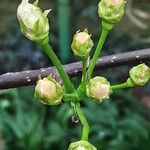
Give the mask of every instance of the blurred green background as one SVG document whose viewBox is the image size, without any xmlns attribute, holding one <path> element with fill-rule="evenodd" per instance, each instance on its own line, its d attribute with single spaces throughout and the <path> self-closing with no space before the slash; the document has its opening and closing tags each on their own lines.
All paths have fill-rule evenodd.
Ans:
<svg viewBox="0 0 150 150">
<path fill-rule="evenodd" d="M 74 118 L 74 114 L 67 104 L 65 104 L 55 107 L 45 107 L 33 99 L 34 87 L 25 87 L 23 88 L 13 89 L 0 91 L 0 150 L 66 150 L 70 142 L 79 140 L 81 132 L 81 128 L 80 123 L 75 123 Z M 122 90 L 114 92 L 110 99 L 99 105 L 95 104 L 88 99 L 87 99 L 82 103 L 83 109 L 89 121 L 91 127 L 90 140 L 99 150 L 150 150 L 150 83 L 147 86 L 138 88 Z M 49 16 L 50 24 L 50 37 L 51 43 L 62 62 L 67 63 L 77 61 L 70 50 L 70 44 L 74 33 L 78 30 L 82 30 L 88 28 L 96 45 L 101 30 L 100 21 L 97 14 L 97 5 L 100 0 L 40 0 L 40 6 L 44 9 L 52 8 L 52 10 Z M 17 6 L 18 6 L 21 0 L 0 0 L 0 74 L 38 68 L 51 66 L 52 64 L 39 48 L 21 35 L 16 15 Z M 103 56 L 116 53 L 130 51 L 150 47 L 150 4 L 149 0 L 128 0 L 125 17 L 123 18 L 122 22 L 117 25 L 109 35 L 102 54 Z M 119 83 L 125 81 L 128 76 L 128 69 L 134 65 L 132 63 L 131 66 L 127 66 L 97 71 L 98 75 L 105 75 L 111 83 Z M 79 83 L 80 76 L 72 79 L 75 84 Z"/>
</svg>

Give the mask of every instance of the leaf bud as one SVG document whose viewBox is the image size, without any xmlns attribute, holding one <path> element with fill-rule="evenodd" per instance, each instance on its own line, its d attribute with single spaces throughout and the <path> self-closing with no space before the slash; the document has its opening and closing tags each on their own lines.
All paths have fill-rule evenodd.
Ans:
<svg viewBox="0 0 150 150">
<path fill-rule="evenodd" d="M 76 141 L 78 142 L 74 142 L 70 144 L 68 150 L 97 150 L 94 146 L 87 141 Z"/>
<path fill-rule="evenodd" d="M 38 0 L 35 1 L 34 4 L 29 3 L 29 0 L 22 0 L 22 1 L 17 10 L 17 15 L 19 22 L 22 34 L 26 37 L 32 41 L 39 43 L 43 42 L 46 43 L 48 42 L 49 28 L 49 24 L 47 16 L 50 11 L 51 10 L 47 10 L 43 12 L 42 11 L 37 5 L 38 4 Z"/>
<path fill-rule="evenodd" d="M 98 12 L 99 16 L 102 20 L 102 24 L 104 28 L 105 27 L 109 30 L 113 28 L 113 25 L 119 22 L 122 18 L 124 14 L 125 4 L 125 0 L 101 0 L 98 5 Z"/>
<path fill-rule="evenodd" d="M 150 68 L 146 65 L 144 63 L 133 67 L 129 72 L 130 78 L 129 78 L 133 85 L 136 86 L 142 86 L 146 84 L 150 79 Z"/>
<path fill-rule="evenodd" d="M 75 56 L 82 57 L 80 58 L 88 57 L 90 52 L 91 51 L 93 46 L 94 46 L 94 44 L 91 38 L 91 34 L 90 36 L 87 29 L 86 28 L 83 32 L 77 31 L 73 38 L 73 41 L 71 47 L 73 52 Z"/>
<path fill-rule="evenodd" d="M 103 101 L 104 99 L 108 99 L 110 94 L 111 94 L 112 91 L 111 88 L 110 84 L 104 77 L 98 76 L 90 80 L 86 87 L 86 90 L 87 96 L 93 98 L 94 101 L 98 103 Z"/>
<path fill-rule="evenodd" d="M 53 76 L 47 76 L 49 77 L 38 80 L 37 84 L 35 88 L 35 93 L 34 95 L 36 99 L 37 99 L 44 104 L 49 105 L 56 105 L 60 104 L 63 96 L 63 92 L 62 87 L 58 84 L 54 78 L 51 77 Z"/>
</svg>

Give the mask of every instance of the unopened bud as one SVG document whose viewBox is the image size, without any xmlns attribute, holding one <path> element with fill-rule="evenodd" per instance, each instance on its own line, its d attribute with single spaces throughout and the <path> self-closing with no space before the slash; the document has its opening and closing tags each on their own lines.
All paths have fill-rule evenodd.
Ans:
<svg viewBox="0 0 150 150">
<path fill-rule="evenodd" d="M 111 90 L 110 83 L 103 77 L 98 76 L 90 80 L 86 87 L 86 90 L 87 96 L 93 98 L 95 102 L 100 103 L 98 102 L 102 102 L 103 99 L 108 99 L 110 94 L 111 94 L 112 91 Z"/>
<path fill-rule="evenodd" d="M 30 0 L 22 0 L 21 4 L 19 6 L 17 11 L 17 15 L 20 25 L 21 30 L 24 36 L 33 41 L 36 42 L 40 43 L 43 42 L 45 43 L 48 42 L 49 28 L 49 24 L 47 16 L 50 11 L 51 10 L 47 10 L 43 12 L 42 11 L 37 5 L 38 4 L 38 0 L 36 0 L 34 4 L 32 4 L 28 2 Z"/>
<path fill-rule="evenodd" d="M 73 52 L 75 56 L 82 57 L 88 57 L 90 52 L 91 51 L 93 46 L 94 46 L 94 44 L 91 38 L 91 35 L 88 34 L 88 30 L 86 29 L 82 32 L 78 31 L 78 33 L 77 31 L 73 38 L 73 41 L 71 47 Z"/>
<path fill-rule="evenodd" d="M 48 76 L 50 77 L 38 80 L 37 84 L 35 88 L 35 94 L 34 94 L 37 99 L 44 104 L 49 105 L 57 105 L 57 104 L 61 103 L 61 101 L 63 96 L 63 92 L 62 87 L 55 81 L 56 80 L 51 77 L 53 76 Z"/>
<path fill-rule="evenodd" d="M 103 22 L 103 25 L 107 27 L 112 24 L 113 25 L 119 22 L 122 18 L 124 14 L 125 4 L 125 0 L 101 0 L 98 6 L 98 13 Z"/>
<path fill-rule="evenodd" d="M 133 85 L 136 86 L 134 85 L 141 86 L 142 86 L 146 84 L 150 79 L 150 69 L 147 65 L 143 64 L 139 64 L 141 65 L 138 65 L 132 68 L 129 72 L 130 78 L 129 78 Z"/>
<path fill-rule="evenodd" d="M 87 141 L 79 141 L 77 142 L 71 143 L 69 146 L 68 150 L 97 150 L 94 146 Z"/>
</svg>

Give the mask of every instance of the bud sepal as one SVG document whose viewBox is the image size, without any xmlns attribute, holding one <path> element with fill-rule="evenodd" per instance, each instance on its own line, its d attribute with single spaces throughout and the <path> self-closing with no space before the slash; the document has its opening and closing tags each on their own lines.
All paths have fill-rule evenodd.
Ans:
<svg viewBox="0 0 150 150">
<path fill-rule="evenodd" d="M 86 92 L 87 96 L 93 98 L 94 101 L 98 103 L 102 102 L 104 99 L 108 99 L 110 94 L 112 93 L 112 90 L 110 84 L 106 78 L 99 76 L 97 76 L 90 80 L 86 87 Z"/>
<path fill-rule="evenodd" d="M 73 41 L 71 45 L 71 48 L 75 56 L 83 58 L 88 57 L 90 52 L 91 51 L 93 46 L 94 46 L 94 44 L 91 38 L 91 35 L 89 34 L 87 29 L 86 28 L 83 32 L 77 31 L 73 38 Z"/>
<path fill-rule="evenodd" d="M 70 144 L 68 150 L 97 150 L 97 148 L 95 148 L 92 144 L 87 141 L 81 141 L 83 140 L 75 142 L 74 142 Z"/>
<path fill-rule="evenodd" d="M 60 104 L 63 97 L 64 93 L 62 88 L 50 74 L 47 78 L 39 79 L 37 82 L 37 84 L 35 88 L 35 93 L 34 95 L 36 99 L 37 99 L 41 102 L 46 105 L 56 105 Z"/>
<path fill-rule="evenodd" d="M 142 86 L 146 84 L 150 79 L 150 68 L 146 65 L 144 63 L 133 67 L 129 72 L 130 78 L 127 80 L 131 80 L 130 81 L 133 85 L 134 86 Z"/>
<path fill-rule="evenodd" d="M 22 34 L 26 37 L 32 41 L 39 43 L 44 42 L 44 43 L 48 43 L 49 37 L 48 39 L 49 31 L 49 24 L 47 16 L 50 11 L 50 9 L 43 12 L 42 11 L 37 5 L 38 4 L 38 0 L 35 1 L 34 4 L 32 4 L 28 2 L 30 0 L 22 0 L 22 1 L 17 10 L 17 15 L 19 22 Z"/>
<path fill-rule="evenodd" d="M 103 26 L 107 28 L 107 29 L 111 28 L 110 29 L 112 28 L 114 24 L 118 23 L 122 18 L 124 14 L 125 4 L 125 0 L 101 0 L 98 5 L 98 12 L 99 16 L 102 20 L 103 22 Z"/>
</svg>

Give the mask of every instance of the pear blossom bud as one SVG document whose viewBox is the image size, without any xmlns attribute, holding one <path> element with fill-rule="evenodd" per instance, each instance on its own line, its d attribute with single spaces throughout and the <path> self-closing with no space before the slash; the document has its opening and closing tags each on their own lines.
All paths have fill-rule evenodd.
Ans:
<svg viewBox="0 0 150 150">
<path fill-rule="evenodd" d="M 60 104 L 63 96 L 63 91 L 61 87 L 55 80 L 55 79 L 52 78 L 52 76 L 47 76 L 49 77 L 38 80 L 37 84 L 35 88 L 35 98 L 40 99 L 38 100 L 44 104 L 49 105 L 55 105 Z"/>
<path fill-rule="evenodd" d="M 20 25 L 21 30 L 24 36 L 33 41 L 36 42 L 40 43 L 43 42 L 45 43 L 48 42 L 49 28 L 49 24 L 47 16 L 50 11 L 51 10 L 47 10 L 43 12 L 42 11 L 37 5 L 38 4 L 38 0 L 36 0 L 34 4 L 32 4 L 28 2 L 30 0 L 22 0 L 21 4 L 19 6 L 17 11 L 17 15 Z"/>
<path fill-rule="evenodd" d="M 91 38 L 91 35 L 88 34 L 88 30 L 86 28 L 83 32 L 77 31 L 73 38 L 73 41 L 71 47 L 73 52 L 75 56 L 82 57 L 82 58 L 84 57 L 88 57 L 90 52 L 91 51 L 93 46 L 94 46 L 94 44 Z"/>
<path fill-rule="evenodd" d="M 105 26 L 105 23 L 107 27 L 107 23 L 109 24 L 113 24 L 113 25 L 119 22 L 122 18 L 124 14 L 125 4 L 125 0 L 101 0 L 98 6 L 98 12 L 100 19 L 101 17 Z"/>
<path fill-rule="evenodd" d="M 130 78 L 129 78 L 133 85 L 136 86 L 134 85 L 141 86 L 142 86 L 146 84 L 150 79 L 150 69 L 147 65 L 143 64 L 139 64 L 141 65 L 138 65 L 132 68 L 129 72 Z"/>
<path fill-rule="evenodd" d="M 108 99 L 110 94 L 111 94 L 112 90 L 111 89 L 110 83 L 103 77 L 98 76 L 90 80 L 86 87 L 86 90 L 87 96 L 93 98 L 95 102 L 100 103 L 98 102 L 102 102 L 103 99 Z"/>
<path fill-rule="evenodd" d="M 77 142 L 71 143 L 69 146 L 68 150 L 97 150 L 97 148 L 96 148 L 91 144 L 87 141 L 79 141 Z"/>
</svg>

